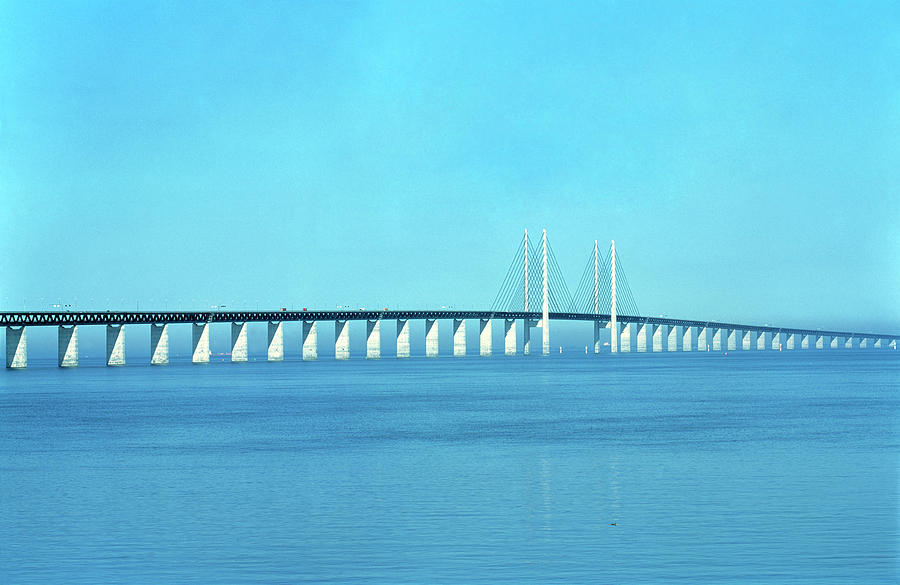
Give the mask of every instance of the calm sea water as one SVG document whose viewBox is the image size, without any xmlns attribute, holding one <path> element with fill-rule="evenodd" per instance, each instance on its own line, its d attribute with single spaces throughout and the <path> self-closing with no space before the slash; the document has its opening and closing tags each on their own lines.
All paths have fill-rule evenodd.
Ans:
<svg viewBox="0 0 900 585">
<path fill-rule="evenodd" d="M 95 367 L 61 370 L 51 366 L 0 372 L 0 583 L 618 583 L 897 583 L 900 578 L 900 456 L 900 351 L 664 355 L 455 358 L 337 362 Z"/>
</svg>

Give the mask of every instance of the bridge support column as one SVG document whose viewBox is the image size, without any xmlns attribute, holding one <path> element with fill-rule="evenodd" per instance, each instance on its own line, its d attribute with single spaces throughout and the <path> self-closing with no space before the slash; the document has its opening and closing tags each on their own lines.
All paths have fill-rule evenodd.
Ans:
<svg viewBox="0 0 900 585">
<path fill-rule="evenodd" d="M 198 364 L 201 363 L 209 363 L 210 359 L 209 334 L 209 323 L 192 323 L 192 363 Z"/>
<path fill-rule="evenodd" d="M 396 354 L 397 358 L 410 358 L 410 327 L 408 319 L 397 319 L 397 327 Z"/>
<path fill-rule="evenodd" d="M 464 357 L 466 354 L 466 334 L 465 319 L 453 319 L 452 325 L 453 329 L 453 353 L 454 357 Z"/>
<path fill-rule="evenodd" d="M 756 345 L 756 349 L 762 351 L 766 349 L 766 332 L 764 331 L 757 332 Z"/>
<path fill-rule="evenodd" d="M 348 360 L 350 356 L 349 321 L 345 320 L 335 320 L 335 360 Z"/>
<path fill-rule="evenodd" d="M 808 350 L 810 347 L 810 338 L 809 334 L 802 334 L 801 337 L 800 344 L 800 348 L 803 350 Z"/>
<path fill-rule="evenodd" d="M 622 328 L 620 335 L 620 340 L 618 348 L 620 352 L 632 352 L 632 337 L 631 333 L 632 327 L 632 323 L 628 322 L 622 322 L 621 326 Z"/>
<path fill-rule="evenodd" d="M 27 367 L 27 335 L 25 326 L 18 327 L 6 326 L 6 368 L 18 369 Z"/>
<path fill-rule="evenodd" d="M 679 348 L 678 340 L 679 341 L 678 329 L 678 325 L 668 325 L 667 346 L 667 352 L 677 352 Z"/>
<path fill-rule="evenodd" d="M 546 316 L 538 323 L 542 330 L 542 355 L 549 356 L 550 354 L 549 320 L 549 316 Z"/>
<path fill-rule="evenodd" d="M 839 337 L 835 336 L 834 335 L 831 339 L 830 345 L 830 349 L 837 349 L 839 348 L 839 344 L 840 342 Z"/>
<path fill-rule="evenodd" d="M 516 321 L 513 319 L 504 319 L 504 343 L 505 355 L 511 356 L 516 354 L 517 339 L 516 328 Z"/>
<path fill-rule="evenodd" d="M 652 328 L 652 352 L 663 352 L 663 325 L 655 324 L 651 326 Z"/>
<path fill-rule="evenodd" d="M 366 330 L 367 334 L 366 339 L 366 359 L 380 359 L 381 355 L 381 338 L 380 334 L 381 320 L 377 319 L 378 320 L 366 320 Z"/>
<path fill-rule="evenodd" d="M 619 353 L 620 337 L 622 330 L 622 323 L 616 320 L 609 323 L 608 326 L 610 330 L 610 353 Z"/>
<path fill-rule="evenodd" d="M 851 336 L 850 336 L 848 337 L 847 337 L 844 344 L 844 348 L 847 349 L 854 349 L 856 342 L 855 338 Z"/>
<path fill-rule="evenodd" d="M 283 323 L 269 321 L 267 327 L 268 338 L 267 355 L 267 361 L 283 361 L 284 357 L 283 336 Z"/>
<path fill-rule="evenodd" d="M 816 349 L 824 349 L 825 345 L 824 340 L 824 336 L 820 335 L 816 335 L 815 338 L 815 345 Z"/>
<path fill-rule="evenodd" d="M 708 327 L 698 327 L 697 340 L 697 350 L 703 352 L 708 352 L 710 348 L 710 343 Z"/>
<path fill-rule="evenodd" d="M 722 340 L 723 336 L 723 330 L 720 328 L 718 328 L 713 331 L 711 347 L 712 350 L 718 352 L 723 350 Z"/>
<path fill-rule="evenodd" d="M 247 322 L 240 323 L 232 322 L 231 327 L 231 338 L 232 342 L 231 357 L 231 362 L 248 362 Z"/>
<path fill-rule="evenodd" d="M 873 344 L 873 348 L 876 349 L 882 349 L 884 344 L 883 345 L 883 340 L 880 338 L 876 338 Z"/>
<path fill-rule="evenodd" d="M 480 319 L 479 324 L 479 334 L 480 356 L 492 356 L 492 332 L 491 319 Z"/>
<path fill-rule="evenodd" d="M 648 342 L 649 330 L 652 326 L 647 323 L 641 323 L 637 332 L 636 348 L 637 352 L 646 352 L 648 347 Z"/>
<path fill-rule="evenodd" d="M 890 343 L 889 346 L 891 349 L 896 350 L 897 348 L 898 343 L 897 339 L 893 339 Z"/>
<path fill-rule="evenodd" d="M 785 348 L 788 350 L 792 350 L 796 349 L 796 333 L 788 333 L 787 338 L 785 344 Z"/>
<path fill-rule="evenodd" d="M 63 326 L 58 326 L 58 363 L 59 367 L 78 367 L 78 326 L 73 326 L 69 327 Z"/>
<path fill-rule="evenodd" d="M 523 355 L 530 355 L 531 351 L 531 329 L 537 326 L 540 322 L 528 319 L 523 319 Z"/>
<path fill-rule="evenodd" d="M 752 346 L 753 337 L 754 337 L 752 330 L 745 330 L 743 334 L 741 342 L 741 350 L 751 350 Z"/>
<path fill-rule="evenodd" d="M 738 347 L 738 340 L 741 334 L 738 330 L 733 329 L 728 332 L 726 346 L 726 351 L 737 351 Z"/>
<path fill-rule="evenodd" d="M 317 321 L 302 321 L 301 334 L 301 353 L 303 361 L 313 361 L 317 360 Z"/>
<path fill-rule="evenodd" d="M 600 334 L 601 328 L 603 327 L 602 322 L 598 320 L 593 322 L 593 331 L 594 329 L 593 341 L 594 353 L 599 355 L 601 345 Z"/>
<path fill-rule="evenodd" d="M 682 351 L 687 352 L 693 351 L 695 348 L 695 340 L 694 342 L 695 328 L 692 326 L 687 326 L 683 328 L 682 345 Z"/>
<path fill-rule="evenodd" d="M 870 344 L 869 343 L 869 339 L 865 337 L 861 337 L 859 341 L 858 348 L 859 349 L 868 349 Z"/>
<path fill-rule="evenodd" d="M 160 324 L 150 323 L 150 337 L 151 365 L 168 365 L 169 361 L 168 340 L 168 324 Z"/>
<path fill-rule="evenodd" d="M 439 356 L 439 351 L 438 320 L 425 318 L 425 335 L 426 357 L 435 358 Z"/>
<path fill-rule="evenodd" d="M 106 326 L 106 362 L 107 366 L 125 366 L 125 331 L 123 324 L 111 324 Z"/>
<path fill-rule="evenodd" d="M 782 350 L 782 336 L 781 332 L 773 332 L 771 336 L 771 342 L 770 346 L 772 350 Z"/>
</svg>

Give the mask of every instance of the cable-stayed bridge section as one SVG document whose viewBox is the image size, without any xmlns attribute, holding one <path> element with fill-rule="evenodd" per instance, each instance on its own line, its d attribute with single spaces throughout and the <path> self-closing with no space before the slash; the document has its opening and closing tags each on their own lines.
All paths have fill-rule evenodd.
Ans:
<svg viewBox="0 0 900 585">
<path fill-rule="evenodd" d="M 466 321 L 478 324 L 479 355 L 490 356 L 493 352 L 493 322 L 503 323 L 503 354 L 516 355 L 519 351 L 517 326 L 522 325 L 522 352 L 526 355 L 533 353 L 531 329 L 541 327 L 541 354 L 550 355 L 550 322 L 555 321 L 588 321 L 594 323 L 593 352 L 601 352 L 601 331 L 609 329 L 611 353 L 642 352 L 838 349 L 897 349 L 899 335 L 846 331 L 836 331 L 647 316 L 641 315 L 613 241 L 607 254 L 602 253 L 596 240 L 575 290 L 571 294 L 544 230 L 539 241 L 530 240 L 526 231 L 489 310 L 417 310 L 189 311 L 30 311 L 0 312 L 0 325 L 6 329 L 6 368 L 27 367 L 27 326 L 58 326 L 58 366 L 69 367 L 78 366 L 78 327 L 87 325 L 106 326 L 106 361 L 109 366 L 125 365 L 125 325 L 150 325 L 151 365 L 169 364 L 168 325 L 182 323 L 192 323 L 192 362 L 209 363 L 210 324 L 231 323 L 231 362 L 248 361 L 247 323 L 268 322 L 267 360 L 284 360 L 284 322 L 301 323 L 300 356 L 305 360 L 319 359 L 318 329 L 321 323 L 334 323 L 334 358 L 350 358 L 350 321 L 366 321 L 366 358 L 380 359 L 382 344 L 381 323 L 386 320 L 396 321 L 396 357 L 410 358 L 410 321 L 425 321 L 425 356 L 437 358 L 439 322 L 449 322 L 453 332 L 453 356 L 466 356 Z"/>
</svg>

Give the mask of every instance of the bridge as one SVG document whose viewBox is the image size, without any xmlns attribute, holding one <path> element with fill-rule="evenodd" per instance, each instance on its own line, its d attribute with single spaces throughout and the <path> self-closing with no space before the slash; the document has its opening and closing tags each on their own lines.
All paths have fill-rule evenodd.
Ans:
<svg viewBox="0 0 900 585">
<path fill-rule="evenodd" d="M 301 346 L 299 350 L 303 360 L 318 360 L 318 323 L 333 322 L 335 329 L 334 358 L 350 358 L 350 321 L 366 321 L 366 358 L 381 358 L 381 322 L 396 319 L 396 357 L 410 358 L 410 320 L 425 320 L 425 356 L 438 357 L 438 323 L 450 322 L 452 329 L 454 357 L 466 356 L 466 322 L 475 321 L 479 327 L 479 355 L 490 356 L 493 352 L 492 322 L 502 322 L 504 355 L 515 355 L 519 352 L 517 326 L 522 323 L 523 354 L 532 354 L 531 329 L 541 328 L 541 354 L 550 355 L 550 322 L 555 321 L 587 321 L 593 323 L 593 353 L 601 352 L 601 330 L 610 329 L 610 352 L 647 352 L 839 349 L 896 349 L 900 335 L 783 327 L 648 316 L 641 316 L 612 240 L 608 254 L 602 254 L 596 240 L 574 294 L 569 292 L 544 229 L 539 243 L 530 242 L 526 231 L 490 310 L 421 310 L 185 311 L 26 311 L 0 312 L 0 325 L 6 329 L 6 368 L 27 367 L 27 327 L 58 326 L 58 364 L 61 368 L 78 366 L 78 327 L 91 325 L 106 326 L 106 365 L 125 366 L 125 325 L 150 325 L 151 365 L 169 364 L 168 333 L 169 324 L 192 323 L 192 363 L 210 363 L 209 337 L 211 323 L 231 323 L 231 362 L 248 361 L 247 323 L 268 322 L 267 360 L 284 360 L 283 324 L 298 321 L 301 325 Z M 533 270 L 529 260 L 539 258 L 539 270 Z"/>
</svg>

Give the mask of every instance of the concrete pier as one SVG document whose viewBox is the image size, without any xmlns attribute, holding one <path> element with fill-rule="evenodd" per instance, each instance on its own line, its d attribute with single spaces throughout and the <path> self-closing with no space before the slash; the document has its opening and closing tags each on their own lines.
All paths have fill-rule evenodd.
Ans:
<svg viewBox="0 0 900 585">
<path fill-rule="evenodd" d="M 111 324 L 106 326 L 106 362 L 107 366 L 124 366 L 126 362 L 125 357 L 125 330 L 123 325 L 119 324 L 115 325 Z"/>
<path fill-rule="evenodd" d="M 607 327 L 610 329 L 610 353 L 619 353 L 620 337 L 623 324 L 617 320 L 611 320 Z"/>
<path fill-rule="evenodd" d="M 840 344 L 839 338 L 835 336 L 831 338 L 831 341 L 829 345 L 830 349 L 838 349 L 839 347 L 839 342 Z"/>
<path fill-rule="evenodd" d="M 869 339 L 865 337 L 861 337 L 859 343 L 858 348 L 861 349 L 866 349 L 870 348 Z"/>
<path fill-rule="evenodd" d="M 682 344 L 682 351 L 687 352 L 694 351 L 696 346 L 695 343 L 695 328 L 690 326 L 686 327 L 683 327 Z"/>
<path fill-rule="evenodd" d="M 800 348 L 804 350 L 808 350 L 810 347 L 810 335 L 806 334 L 801 335 Z"/>
<path fill-rule="evenodd" d="M 618 348 L 620 352 L 632 352 L 632 337 L 631 333 L 632 329 L 632 324 L 629 322 L 621 322 L 622 329 L 620 335 L 620 340 Z"/>
<path fill-rule="evenodd" d="M 505 355 L 510 356 L 516 355 L 517 340 L 516 327 L 516 321 L 513 319 L 504 319 L 504 345 Z"/>
<path fill-rule="evenodd" d="M 698 327 L 697 338 L 697 350 L 703 352 L 709 351 L 710 347 L 710 343 L 708 327 Z"/>
<path fill-rule="evenodd" d="M 268 340 L 267 353 L 267 361 L 283 361 L 284 357 L 283 330 L 283 323 L 269 321 L 267 327 L 267 336 Z"/>
<path fill-rule="evenodd" d="M 712 350 L 718 352 L 723 350 L 723 343 L 722 345 L 723 337 L 723 329 L 717 327 L 714 331 L 712 338 Z"/>
<path fill-rule="evenodd" d="M 523 319 L 523 355 L 531 355 L 531 330 L 538 325 L 537 321 L 527 319 Z"/>
<path fill-rule="evenodd" d="M 439 337 L 438 320 L 425 318 L 425 335 L 426 357 L 435 358 L 439 356 Z"/>
<path fill-rule="evenodd" d="M 350 355 L 349 320 L 335 320 L 335 360 L 345 360 L 349 359 Z"/>
<path fill-rule="evenodd" d="M 816 349 L 824 349 L 825 345 L 824 340 L 824 336 L 820 335 L 816 335 L 815 340 L 815 345 Z"/>
<path fill-rule="evenodd" d="M 882 349 L 884 344 L 882 339 L 880 338 L 876 338 L 874 342 L 873 347 L 875 349 Z"/>
<path fill-rule="evenodd" d="M 58 363 L 59 367 L 78 367 L 78 326 L 73 326 L 69 327 L 63 326 L 58 326 Z"/>
<path fill-rule="evenodd" d="M 652 325 L 652 352 L 663 352 L 663 325 L 656 325 Z"/>
<path fill-rule="evenodd" d="M 782 336 L 781 332 L 773 332 L 771 336 L 771 342 L 770 346 L 772 350 L 781 350 L 782 346 Z"/>
<path fill-rule="evenodd" d="M 766 350 L 766 331 L 758 331 L 756 339 L 756 349 L 762 351 Z"/>
<path fill-rule="evenodd" d="M 381 355 L 381 337 L 380 333 L 381 325 L 381 320 L 366 320 L 366 359 L 380 359 Z"/>
<path fill-rule="evenodd" d="M 453 319 L 452 323 L 453 331 L 453 357 L 464 357 L 466 354 L 466 334 L 465 319 Z"/>
<path fill-rule="evenodd" d="M 844 348 L 847 349 L 854 349 L 855 343 L 855 338 L 851 336 L 847 337 L 844 343 Z"/>
<path fill-rule="evenodd" d="M 168 365 L 169 361 L 168 340 L 168 324 L 150 324 L 150 339 L 151 365 Z"/>
<path fill-rule="evenodd" d="M 729 351 L 737 351 L 738 347 L 738 340 L 741 336 L 740 330 L 730 330 L 727 337 L 726 350 Z"/>
<path fill-rule="evenodd" d="M 896 350 L 897 349 L 898 341 L 897 339 L 894 339 L 890 342 L 889 347 L 894 350 Z"/>
<path fill-rule="evenodd" d="M 20 327 L 6 326 L 6 367 L 14 369 L 27 368 L 27 335 L 25 326 Z"/>
<path fill-rule="evenodd" d="M 396 358 L 410 358 L 410 325 L 408 319 L 397 319 L 396 326 L 397 333 L 396 342 Z"/>
<path fill-rule="evenodd" d="M 752 346 L 752 338 L 753 336 L 751 330 L 745 330 L 743 334 L 741 341 L 741 349 L 747 351 L 751 350 Z"/>
<path fill-rule="evenodd" d="M 203 363 L 209 363 L 210 359 L 209 332 L 209 323 L 192 323 L 192 363 L 198 364 Z"/>
<path fill-rule="evenodd" d="M 601 329 L 605 326 L 599 321 L 593 321 L 593 329 L 594 333 L 593 338 L 593 346 L 595 354 L 599 354 L 601 345 L 600 334 Z"/>
<path fill-rule="evenodd" d="M 636 338 L 636 348 L 637 352 L 647 352 L 648 344 L 649 346 L 648 340 L 652 326 L 646 323 L 643 323 L 639 325 Z"/>
<path fill-rule="evenodd" d="M 492 323 L 491 319 L 479 319 L 479 350 L 481 356 L 492 356 Z"/>
<path fill-rule="evenodd" d="M 793 333 L 789 333 L 786 340 L 785 345 L 785 349 L 792 350 L 796 349 L 796 340 L 797 334 Z"/>
<path fill-rule="evenodd" d="M 231 362 L 248 362 L 248 356 L 247 322 L 240 323 L 232 322 L 231 327 L 231 339 L 232 343 L 231 354 Z"/>
<path fill-rule="evenodd" d="M 678 326 L 674 325 L 668 325 L 667 346 L 667 352 L 677 352 L 679 349 L 679 343 Z"/>
<path fill-rule="evenodd" d="M 317 321 L 303 321 L 301 329 L 301 353 L 303 361 L 313 361 L 317 360 Z"/>
</svg>

